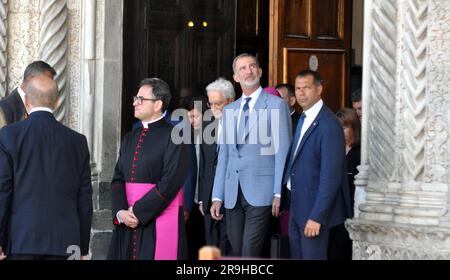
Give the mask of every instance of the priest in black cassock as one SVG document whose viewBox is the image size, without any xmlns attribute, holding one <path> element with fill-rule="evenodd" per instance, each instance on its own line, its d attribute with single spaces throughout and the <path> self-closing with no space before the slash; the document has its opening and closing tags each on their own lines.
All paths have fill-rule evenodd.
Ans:
<svg viewBox="0 0 450 280">
<path fill-rule="evenodd" d="M 134 129 L 125 136 L 122 143 L 111 186 L 113 220 L 115 225 L 108 255 L 108 259 L 142 260 L 167 260 L 186 259 L 187 255 L 186 237 L 183 218 L 183 196 L 182 187 L 187 175 L 188 167 L 188 148 L 183 144 L 175 144 L 171 138 L 172 130 L 176 129 L 163 118 L 163 113 L 168 107 L 171 96 L 169 86 L 163 80 L 156 78 L 142 80 L 138 94 L 134 98 L 135 117 L 142 121 L 142 125 Z"/>
</svg>

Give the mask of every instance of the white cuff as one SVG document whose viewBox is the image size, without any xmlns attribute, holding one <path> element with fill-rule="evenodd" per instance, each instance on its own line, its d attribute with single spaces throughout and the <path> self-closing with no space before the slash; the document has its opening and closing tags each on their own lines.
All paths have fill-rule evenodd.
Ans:
<svg viewBox="0 0 450 280">
<path fill-rule="evenodd" d="M 119 223 L 122 224 L 123 222 L 124 221 L 120 218 L 119 214 L 124 211 L 126 210 L 121 210 L 117 212 L 116 217 Z"/>
</svg>

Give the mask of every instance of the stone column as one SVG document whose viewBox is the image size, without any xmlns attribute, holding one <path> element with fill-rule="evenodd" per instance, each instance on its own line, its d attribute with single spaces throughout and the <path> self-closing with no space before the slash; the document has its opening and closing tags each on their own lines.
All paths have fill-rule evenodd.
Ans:
<svg viewBox="0 0 450 280">
<path fill-rule="evenodd" d="M 357 179 L 356 216 L 346 224 L 353 240 L 353 258 L 358 259 L 450 259 L 450 216 L 448 212 L 449 161 L 450 91 L 448 84 L 450 77 L 450 1 L 430 0 L 370 0 L 366 2 L 365 50 L 363 88 L 363 116 L 362 159 Z"/>
<path fill-rule="evenodd" d="M 96 170 L 94 192 L 94 216 L 92 229 L 91 250 L 93 259 L 105 259 L 109 245 L 113 226 L 112 221 L 110 189 L 110 185 L 120 146 L 121 120 L 122 76 L 122 56 L 123 0 L 83 0 L 84 34 L 83 44 L 84 48 L 83 74 L 84 78 L 83 84 L 83 99 L 89 101 L 82 105 L 82 111 L 88 113 L 83 119 L 83 130 L 90 134 L 93 141 L 91 145 L 92 151 L 91 156 L 95 162 Z M 94 118 L 87 119 L 90 114 Z"/>
<path fill-rule="evenodd" d="M 39 45 L 39 58 L 53 66 L 57 73 L 55 79 L 58 84 L 60 99 L 54 114 L 58 121 L 63 121 L 66 114 L 66 108 L 68 93 L 67 77 L 68 61 L 67 57 L 68 51 L 68 17 L 67 0 L 41 0 L 40 5 L 40 22 Z"/>
</svg>

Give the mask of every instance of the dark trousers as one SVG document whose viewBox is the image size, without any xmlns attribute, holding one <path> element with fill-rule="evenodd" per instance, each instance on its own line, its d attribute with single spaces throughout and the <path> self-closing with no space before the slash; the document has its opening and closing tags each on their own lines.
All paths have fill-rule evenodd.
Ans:
<svg viewBox="0 0 450 280">
<path fill-rule="evenodd" d="M 199 249 L 205 245 L 204 224 L 203 217 L 199 209 L 199 205 L 195 202 L 190 213 L 189 219 L 186 222 L 186 232 L 188 247 L 188 256 L 189 260 L 198 260 L 198 255 Z"/>
<path fill-rule="evenodd" d="M 12 254 L 8 255 L 6 260 L 66 260 L 69 258 L 66 256 L 60 256 L 40 255 L 35 255 L 17 254 Z"/>
<path fill-rule="evenodd" d="M 330 229 L 330 235 L 328 247 L 328 260 L 352 260 L 352 242 L 346 229 L 344 224 L 342 224 L 337 226 Z"/>
<path fill-rule="evenodd" d="M 304 235 L 304 231 L 305 225 L 299 225 L 295 220 L 292 211 L 289 222 L 289 238 L 291 258 L 295 259 L 304 260 L 327 260 L 328 252 L 328 246 L 330 231 L 329 229 L 321 228 L 319 236 L 314 238 L 308 238 Z"/>
<path fill-rule="evenodd" d="M 235 256 L 232 252 L 231 245 L 228 239 L 226 232 L 226 219 L 224 214 L 224 220 L 218 221 L 212 219 L 211 215 L 208 211 L 204 216 L 205 228 L 205 233 L 206 245 L 210 246 L 214 246 L 220 248 L 222 256 Z"/>
<path fill-rule="evenodd" d="M 239 185 L 239 192 L 235 208 L 231 209 L 226 209 L 226 226 L 227 234 L 233 250 L 238 256 L 249 257 L 261 257 L 263 249 L 270 223 L 271 212 L 272 206 L 262 207 L 256 207 L 249 204 L 243 195 Z"/>
</svg>

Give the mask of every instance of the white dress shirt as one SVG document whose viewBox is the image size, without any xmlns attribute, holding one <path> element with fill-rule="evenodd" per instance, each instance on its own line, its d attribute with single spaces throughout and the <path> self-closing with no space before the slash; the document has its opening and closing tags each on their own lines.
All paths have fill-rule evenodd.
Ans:
<svg viewBox="0 0 450 280">
<path fill-rule="evenodd" d="M 44 107 L 33 107 L 35 108 L 31 109 L 30 114 L 31 114 L 38 111 L 45 111 L 53 114 L 53 112 L 50 108 Z"/>
<path fill-rule="evenodd" d="M 239 120 L 241 119 L 241 115 L 243 111 L 243 107 L 245 106 L 246 100 L 247 98 L 251 98 L 248 105 L 249 107 L 249 112 L 248 110 L 249 115 L 250 115 L 257 101 L 263 90 L 262 87 L 259 87 L 258 89 L 249 96 L 243 95 L 242 97 L 239 115 L 238 121 Z M 239 127 L 239 123 L 237 124 L 238 126 L 236 127 Z"/>
<path fill-rule="evenodd" d="M 153 123 L 155 123 L 159 121 L 165 117 L 165 114 L 162 115 L 162 116 L 155 120 L 154 120 L 147 122 L 142 121 L 143 126 L 144 128 L 148 128 L 149 125 Z"/>
</svg>

